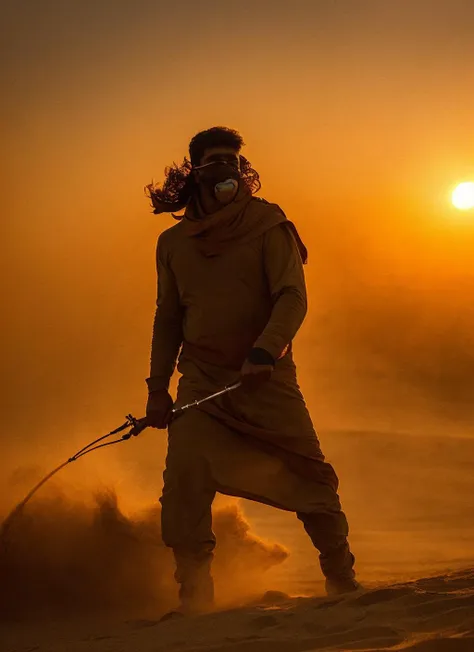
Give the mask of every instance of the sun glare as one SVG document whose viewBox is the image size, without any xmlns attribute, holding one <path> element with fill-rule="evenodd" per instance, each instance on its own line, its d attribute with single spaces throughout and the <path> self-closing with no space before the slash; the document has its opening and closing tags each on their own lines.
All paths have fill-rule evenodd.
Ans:
<svg viewBox="0 0 474 652">
<path fill-rule="evenodd" d="M 458 185 L 454 190 L 452 194 L 452 202 L 455 207 L 460 210 L 466 210 L 474 208 L 474 182 L 465 182 Z"/>
</svg>

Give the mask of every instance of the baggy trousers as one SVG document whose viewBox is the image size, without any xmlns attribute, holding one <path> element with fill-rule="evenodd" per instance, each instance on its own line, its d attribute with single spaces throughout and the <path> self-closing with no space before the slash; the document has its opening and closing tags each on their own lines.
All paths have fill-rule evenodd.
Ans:
<svg viewBox="0 0 474 652">
<path fill-rule="evenodd" d="M 164 544 L 173 549 L 176 565 L 175 577 L 180 587 L 180 599 L 182 607 L 191 611 L 210 608 L 213 601 L 213 584 L 210 569 L 216 542 L 212 527 L 211 508 L 216 492 L 248 499 L 296 513 L 318 552 L 322 571 L 328 580 L 338 581 L 354 576 L 353 567 L 354 559 L 347 542 L 348 524 L 336 491 L 328 485 L 296 475 L 278 458 L 257 448 L 211 416 L 194 408 L 184 413 L 170 424 L 163 492 L 160 501 L 162 505 L 162 536 Z"/>
</svg>

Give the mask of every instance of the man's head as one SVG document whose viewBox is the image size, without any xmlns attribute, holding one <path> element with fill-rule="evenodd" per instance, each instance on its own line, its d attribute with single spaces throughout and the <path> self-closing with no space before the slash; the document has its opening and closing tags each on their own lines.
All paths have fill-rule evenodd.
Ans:
<svg viewBox="0 0 474 652">
<path fill-rule="evenodd" d="M 242 138 L 237 131 L 224 127 L 215 127 L 199 133 L 191 140 L 189 150 L 195 182 L 197 183 L 202 200 L 210 210 L 216 207 L 232 202 L 237 194 L 241 180 L 241 163 L 240 150 L 244 143 Z"/>
<path fill-rule="evenodd" d="M 145 187 L 146 194 L 150 197 L 155 213 L 181 211 L 193 197 L 198 193 L 205 202 L 209 212 L 232 201 L 241 183 L 254 195 L 261 187 L 258 172 L 253 169 L 251 163 L 239 153 L 244 144 L 243 139 L 237 131 L 226 127 L 214 127 L 196 134 L 190 141 L 189 148 L 190 160 L 186 157 L 181 165 L 174 164 L 165 169 L 165 180 L 162 186 L 152 183 Z M 174 215 L 178 220 L 181 216 Z"/>
<path fill-rule="evenodd" d="M 202 165 L 222 153 L 223 157 L 227 156 L 230 159 L 235 158 L 239 159 L 240 150 L 245 144 L 240 134 L 235 130 L 225 127 L 214 127 L 207 130 L 200 132 L 193 137 L 189 145 L 189 151 L 191 163 L 193 167 Z"/>
</svg>

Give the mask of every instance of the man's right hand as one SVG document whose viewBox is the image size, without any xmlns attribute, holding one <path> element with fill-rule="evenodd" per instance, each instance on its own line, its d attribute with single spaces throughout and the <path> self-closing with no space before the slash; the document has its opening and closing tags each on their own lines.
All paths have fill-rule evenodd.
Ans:
<svg viewBox="0 0 474 652">
<path fill-rule="evenodd" d="M 167 389 L 162 389 L 149 392 L 146 408 L 146 416 L 149 426 L 164 430 L 167 427 L 171 417 L 173 405 L 173 400 Z"/>
</svg>

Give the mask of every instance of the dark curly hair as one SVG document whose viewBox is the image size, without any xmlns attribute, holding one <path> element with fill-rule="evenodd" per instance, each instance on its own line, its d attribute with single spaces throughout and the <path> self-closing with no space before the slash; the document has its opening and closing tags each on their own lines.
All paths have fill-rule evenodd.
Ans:
<svg viewBox="0 0 474 652">
<path fill-rule="evenodd" d="M 200 132 L 193 137 L 189 145 L 189 152 L 192 166 L 199 165 L 206 149 L 217 147 L 228 147 L 239 151 L 245 144 L 241 135 L 235 130 L 225 127 L 214 127 L 207 130 Z"/>
<path fill-rule="evenodd" d="M 162 186 L 152 183 L 145 186 L 145 193 L 151 201 L 154 213 L 170 212 L 182 210 L 196 191 L 197 185 L 192 174 L 193 167 L 199 164 L 206 149 L 222 146 L 231 147 L 238 151 L 245 143 L 238 132 L 226 127 L 214 127 L 205 131 L 200 132 L 193 137 L 189 145 L 190 160 L 186 157 L 181 165 L 174 163 L 169 167 L 165 168 L 165 180 Z M 252 167 L 251 163 L 244 156 L 240 155 L 240 171 L 242 179 L 252 194 L 256 193 L 261 187 L 258 173 Z M 179 216 L 174 216 L 179 220 Z"/>
</svg>

